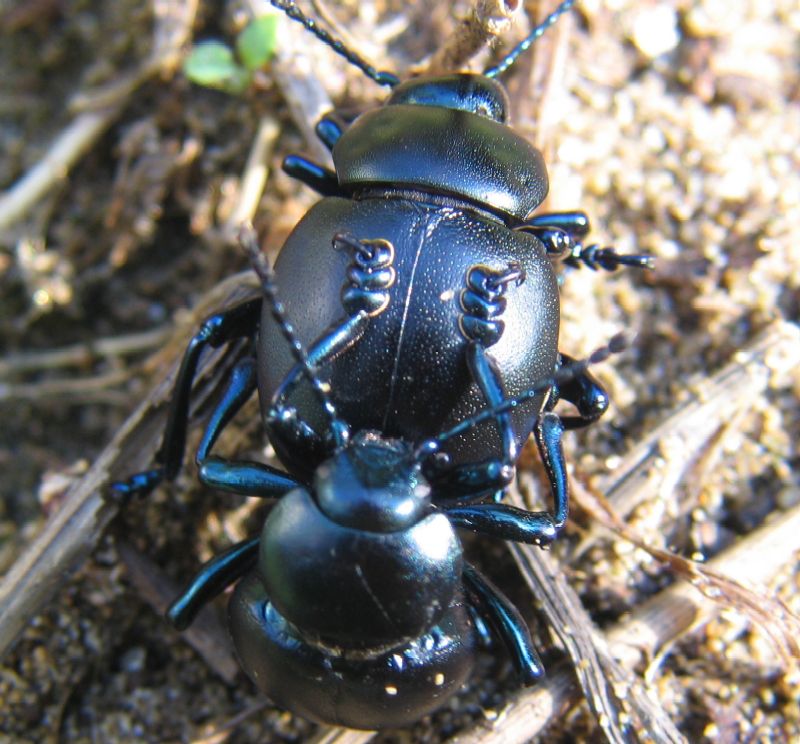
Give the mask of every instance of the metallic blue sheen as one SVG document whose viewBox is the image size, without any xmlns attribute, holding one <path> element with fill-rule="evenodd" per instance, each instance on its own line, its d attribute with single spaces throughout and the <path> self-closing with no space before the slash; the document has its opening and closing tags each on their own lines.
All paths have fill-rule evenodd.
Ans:
<svg viewBox="0 0 800 744">
<path fill-rule="evenodd" d="M 547 173 L 541 153 L 511 128 L 487 117 L 461 110 L 435 106 L 396 104 L 383 107 L 364 113 L 345 131 L 334 147 L 333 157 L 340 185 L 347 191 L 372 187 L 410 188 L 462 198 L 514 224 L 522 221 L 544 200 L 548 190 Z"/>
<path fill-rule="evenodd" d="M 415 78 L 395 86 L 385 105 L 395 105 L 406 104 L 446 108 L 465 111 L 488 118 L 503 124 L 507 123 L 510 104 L 507 93 L 501 84 L 484 76 L 465 73 L 457 73 L 444 76 Z"/>
</svg>

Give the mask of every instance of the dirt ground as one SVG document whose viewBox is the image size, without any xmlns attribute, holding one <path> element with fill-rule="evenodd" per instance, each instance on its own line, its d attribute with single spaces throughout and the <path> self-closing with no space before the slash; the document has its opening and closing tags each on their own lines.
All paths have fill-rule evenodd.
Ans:
<svg viewBox="0 0 800 744">
<path fill-rule="evenodd" d="M 609 642 L 621 668 L 605 677 L 616 720 L 609 723 L 602 704 L 575 688 L 552 713 L 534 713 L 533 698 L 520 697 L 511 668 L 499 649 L 481 656 L 472 682 L 443 709 L 408 730 L 381 733 L 380 742 L 670 740 L 661 728 L 648 731 L 612 680 L 631 680 L 687 741 L 799 741 L 800 735 L 798 531 L 745 550 L 739 564 L 723 562 L 740 540 L 796 519 L 798 503 L 800 244 L 800 11 L 795 0 L 583 1 L 504 78 L 512 98 L 515 127 L 543 149 L 550 173 L 549 211 L 582 208 L 592 217 L 594 241 L 657 257 L 651 272 L 563 270 L 561 349 L 576 357 L 587 354 L 621 330 L 636 334 L 632 348 L 596 369 L 614 401 L 602 421 L 565 441 L 575 487 L 573 520 L 546 558 Z M 192 85 L 179 70 L 180 57 L 195 39 L 232 39 L 260 3 L 102 2 L 87 0 L 0 0 L 0 422 L 0 572 L 7 572 L 86 478 L 92 464 L 140 403 L 165 379 L 199 319 L 231 292 L 213 288 L 248 266 L 232 235 L 249 214 L 272 256 L 316 196 L 280 171 L 280 161 L 290 151 L 320 156 L 307 126 L 330 101 L 351 115 L 378 103 L 386 93 L 286 20 L 281 53 L 243 96 L 233 96 Z M 62 567 L 57 590 L 33 616 L 0 664 L 0 742 L 298 742 L 342 737 L 271 706 L 230 666 L 228 650 L 209 660 L 167 626 L 157 609 L 167 586 L 182 584 L 205 559 L 259 529 L 259 506 L 201 489 L 190 467 L 174 483 L 114 514 L 86 560 Z M 303 6 L 326 16 L 366 58 L 405 77 L 453 38 L 469 3 L 331 2 Z M 549 671 L 575 661 L 566 624 L 555 629 L 504 547 L 470 540 L 468 550 L 529 618 Z M 265 445 L 254 404 L 223 439 L 222 451 L 263 458 Z M 641 653 L 620 658 L 618 641 L 643 607 L 665 607 L 657 644 L 629 635 Z M 702 614 L 683 622 L 668 591 L 678 572 L 706 590 Z M 153 428 L 136 430 L 144 454 L 113 465 L 116 478 L 142 467 L 158 438 Z M 752 591 L 706 576 L 676 555 L 701 565 L 716 556 Z M 533 447 L 521 459 L 520 491 L 535 494 L 542 473 Z M 529 22 L 522 12 L 499 36 L 505 45 L 520 37 Z M 0 628 L 8 619 L 9 585 L 0 588 Z M 620 473 L 641 472 L 645 480 L 634 488 Z M 269 166 L 262 193 L 257 165 Z M 701 412 L 687 424 L 687 405 Z M 213 624 L 208 637 L 226 638 Z"/>
</svg>

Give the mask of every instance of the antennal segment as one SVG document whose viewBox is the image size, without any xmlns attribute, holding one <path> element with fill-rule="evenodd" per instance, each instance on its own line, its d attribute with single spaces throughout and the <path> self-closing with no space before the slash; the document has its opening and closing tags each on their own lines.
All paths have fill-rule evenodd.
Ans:
<svg viewBox="0 0 800 744">
<path fill-rule="evenodd" d="M 355 52 L 347 47 L 341 40 L 337 39 L 324 29 L 313 19 L 305 15 L 293 0 L 271 0 L 272 5 L 283 12 L 291 19 L 302 24 L 306 29 L 350 63 L 361 70 L 365 75 L 380 85 L 391 87 L 396 86 L 399 82 L 397 75 L 387 71 L 379 71 Z"/>
<path fill-rule="evenodd" d="M 277 295 L 274 273 L 267 259 L 259 248 L 255 232 L 251 225 L 244 225 L 239 234 L 239 242 L 247 254 L 253 269 L 258 277 L 276 323 L 287 342 L 296 361 L 301 365 L 304 375 L 312 386 L 318 399 L 329 418 L 334 439 L 334 444 L 338 449 L 346 444 L 345 427 L 339 422 L 335 408 L 309 361 L 306 350 L 298 338 L 293 327 L 287 318 L 285 308 Z"/>
<path fill-rule="evenodd" d="M 539 381 L 536 385 L 517 396 L 505 399 L 497 405 L 461 422 L 443 433 L 421 444 L 416 450 L 416 454 L 423 458 L 436 452 L 441 444 L 498 415 L 512 410 L 518 406 L 557 385 L 571 380 L 585 372 L 590 366 L 603 362 L 613 354 L 619 353 L 629 347 L 631 342 L 628 335 L 621 333 L 612 337 L 607 345 L 599 347 L 587 357 L 561 366 L 553 376 Z"/>
<path fill-rule="evenodd" d="M 527 37 L 518 44 L 496 65 L 484 71 L 484 75 L 489 78 L 495 78 L 515 63 L 518 57 L 530 48 L 535 41 L 539 38 L 553 25 L 557 22 L 560 17 L 570 11 L 575 4 L 575 0 L 564 0 L 544 21 L 534 28 Z"/>
</svg>

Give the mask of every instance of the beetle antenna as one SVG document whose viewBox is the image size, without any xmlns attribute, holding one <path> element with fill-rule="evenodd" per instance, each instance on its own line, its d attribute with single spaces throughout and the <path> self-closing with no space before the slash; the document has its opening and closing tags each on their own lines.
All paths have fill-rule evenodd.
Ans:
<svg viewBox="0 0 800 744">
<path fill-rule="evenodd" d="M 333 36 L 319 25 L 317 21 L 307 16 L 296 4 L 293 0 L 271 0 L 272 5 L 283 12 L 291 19 L 302 24 L 306 29 L 350 63 L 361 70 L 365 75 L 380 85 L 391 87 L 396 86 L 399 82 L 398 76 L 388 71 L 379 71 L 341 41 Z"/>
<path fill-rule="evenodd" d="M 274 272 L 267 259 L 260 249 L 255 231 L 251 224 L 244 224 L 240 230 L 239 241 L 260 281 L 262 289 L 270 307 L 272 315 L 282 334 L 287 341 L 295 360 L 301 365 L 303 373 L 312 386 L 322 406 L 330 420 L 335 445 L 338 449 L 346 444 L 344 427 L 340 425 L 335 408 L 308 359 L 307 352 L 287 317 L 285 307 L 278 297 Z"/>
<path fill-rule="evenodd" d="M 506 70 L 515 63 L 519 56 L 528 50 L 533 44 L 537 40 L 553 25 L 557 22 L 560 17 L 570 11 L 575 4 L 575 0 L 564 0 L 554 11 L 529 33 L 529 35 L 519 43 L 498 63 L 494 66 L 486 69 L 483 74 L 489 78 L 495 78 Z"/>
<path fill-rule="evenodd" d="M 436 452 L 441 444 L 498 415 L 509 411 L 562 383 L 567 382 L 584 373 L 589 367 L 607 360 L 611 355 L 620 353 L 631 345 L 633 339 L 623 332 L 612 337 L 606 345 L 597 348 L 586 358 L 573 361 L 563 365 L 550 377 L 540 380 L 536 385 L 517 396 L 505 399 L 496 405 L 460 422 L 450 429 L 423 443 L 417 447 L 415 454 L 422 459 Z"/>
</svg>

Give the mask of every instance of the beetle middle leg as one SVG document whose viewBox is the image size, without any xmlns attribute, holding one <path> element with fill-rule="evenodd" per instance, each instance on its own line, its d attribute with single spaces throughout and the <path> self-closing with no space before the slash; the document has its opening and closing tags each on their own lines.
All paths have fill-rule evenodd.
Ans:
<svg viewBox="0 0 800 744">
<path fill-rule="evenodd" d="M 505 269 L 498 270 L 483 266 L 474 266 L 467 272 L 465 289 L 461 291 L 460 301 L 462 312 L 459 322 L 461 333 L 467 341 L 466 360 L 471 376 L 479 388 L 489 408 L 495 407 L 505 399 L 500 374 L 486 349 L 501 338 L 505 325 L 500 318 L 506 306 L 505 294 L 509 285 L 524 281 L 524 271 L 516 264 L 512 263 Z M 513 478 L 518 451 L 509 413 L 500 413 L 495 418 L 502 449 L 501 457 L 456 467 L 436 476 L 437 485 L 445 489 L 455 497 L 481 498 L 487 495 L 501 493 Z"/>
</svg>

